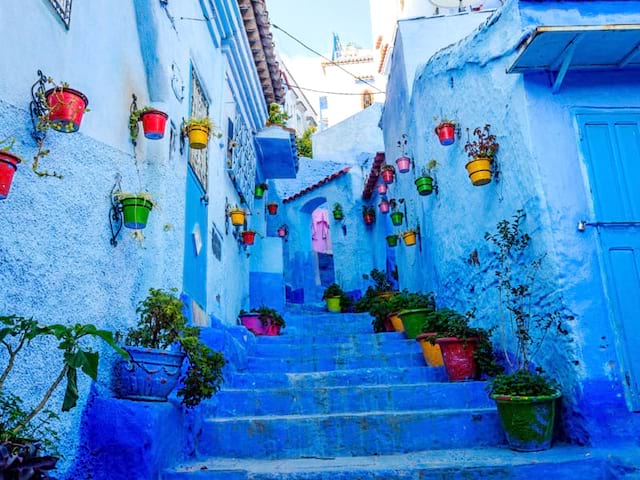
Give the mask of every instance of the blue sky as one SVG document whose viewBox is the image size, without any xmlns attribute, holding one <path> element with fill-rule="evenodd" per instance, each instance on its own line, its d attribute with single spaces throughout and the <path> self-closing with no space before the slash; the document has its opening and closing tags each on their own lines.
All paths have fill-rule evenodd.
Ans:
<svg viewBox="0 0 640 480">
<path fill-rule="evenodd" d="M 369 0 L 325 0 L 321 1 L 301 0 L 265 0 L 271 21 L 314 49 L 324 54 L 330 54 L 332 45 L 332 32 L 337 32 L 343 45 L 352 42 L 363 48 L 371 48 L 371 40 L 369 10 Z M 276 43 L 276 47 L 279 52 L 289 57 L 314 56 L 313 54 L 292 40 L 276 29 L 272 28 Z"/>
</svg>

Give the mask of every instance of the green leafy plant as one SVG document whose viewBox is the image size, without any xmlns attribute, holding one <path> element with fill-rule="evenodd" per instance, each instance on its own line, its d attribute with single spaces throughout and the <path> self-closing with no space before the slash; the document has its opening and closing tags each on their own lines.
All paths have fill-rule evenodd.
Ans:
<svg viewBox="0 0 640 480">
<path fill-rule="evenodd" d="M 139 315 L 137 327 L 129 330 L 125 338 L 125 343 L 129 345 L 160 349 L 165 349 L 175 343 L 179 344 L 186 355 L 189 363 L 186 374 L 181 378 L 182 386 L 177 393 L 184 405 L 189 408 L 195 407 L 203 400 L 209 398 L 219 390 L 223 381 L 222 370 L 227 361 L 222 354 L 214 351 L 202 342 L 199 338 L 200 331 L 198 327 L 187 326 L 187 320 L 183 313 L 183 303 L 177 296 L 177 289 L 165 290 L 151 288 L 147 297 L 139 303 L 136 311 Z"/>
<path fill-rule="evenodd" d="M 395 167 L 394 166 L 389 164 L 386 164 L 381 167 L 381 172 L 388 171 L 396 172 L 395 171 Z"/>
<path fill-rule="evenodd" d="M 494 233 L 486 233 L 485 238 L 495 249 L 493 253 L 497 262 L 495 273 L 500 301 L 499 332 L 505 359 L 512 373 L 498 376 L 491 385 L 504 389 L 505 385 L 513 385 L 512 395 L 530 395 L 526 392 L 540 389 L 540 384 L 546 384 L 549 390 L 557 389 L 557 384 L 541 374 L 542 370 L 536 369 L 537 373 L 532 373 L 532 360 L 541 349 L 548 335 L 553 332 L 564 334 L 569 333 L 563 328 L 560 309 L 543 310 L 534 299 L 536 284 L 545 255 L 532 258 L 527 256 L 532 238 L 522 229 L 526 216 L 523 210 L 518 210 L 511 220 L 506 219 L 499 222 Z"/>
<path fill-rule="evenodd" d="M 537 396 L 542 396 L 553 395 L 559 390 L 559 386 L 556 381 L 539 372 L 534 373 L 526 370 L 521 370 L 508 374 L 503 374 L 495 376 L 490 382 L 489 387 L 492 393 L 498 395 Z"/>
<path fill-rule="evenodd" d="M 427 162 L 426 166 L 422 167 L 421 172 L 421 176 L 426 177 L 431 177 L 433 176 L 433 172 L 439 165 L 437 161 L 433 159 L 428 162 Z"/>
<path fill-rule="evenodd" d="M 313 153 L 312 140 L 311 136 L 316 132 L 317 128 L 314 126 L 309 126 L 303 133 L 302 137 L 296 139 L 296 144 L 299 157 L 300 156 L 308 158 L 313 158 Z"/>
<path fill-rule="evenodd" d="M 204 128 L 208 130 L 210 134 L 217 138 L 221 138 L 223 136 L 221 132 L 217 130 L 217 126 L 211 120 L 208 116 L 206 117 L 191 117 L 187 120 L 183 122 L 182 130 L 185 134 L 188 133 L 189 129 L 193 127 L 199 127 Z"/>
<path fill-rule="evenodd" d="M 151 106 L 146 106 L 141 109 L 135 110 L 130 113 L 129 120 L 129 130 L 130 138 L 131 142 L 135 145 L 137 138 L 139 134 L 139 124 L 142 114 L 148 111 L 154 110 Z"/>
<path fill-rule="evenodd" d="M 373 269 L 370 273 L 370 277 L 374 282 L 373 289 L 377 292 L 383 292 L 392 291 L 393 287 L 391 283 L 387 278 L 386 272 L 377 269 Z"/>
<path fill-rule="evenodd" d="M 476 138 L 474 141 L 468 140 L 463 148 L 470 158 L 486 157 L 492 160 L 499 148 L 499 145 L 494 134 L 489 133 L 491 125 L 487 124 L 482 128 L 479 127 L 473 130 L 473 134 Z M 467 133 L 470 131 L 467 128 Z"/>
<path fill-rule="evenodd" d="M 351 297 L 345 293 L 343 289 L 336 283 L 333 283 L 324 290 L 322 299 L 325 300 L 329 298 L 340 297 L 340 305 L 341 311 L 349 311 L 353 306 L 353 301 Z"/>
<path fill-rule="evenodd" d="M 285 126 L 287 121 L 289 117 L 287 113 L 283 110 L 282 106 L 275 102 L 270 104 L 269 109 L 268 122 L 276 125 Z"/>
<path fill-rule="evenodd" d="M 389 314 L 403 310 L 424 309 L 435 310 L 435 298 L 433 293 L 410 293 L 406 291 L 396 293 L 392 298 L 386 298 L 374 296 L 368 305 L 369 314 L 374 317 L 372 324 L 375 333 L 385 331 L 385 323 Z M 371 291 L 375 292 L 373 287 Z"/>
</svg>

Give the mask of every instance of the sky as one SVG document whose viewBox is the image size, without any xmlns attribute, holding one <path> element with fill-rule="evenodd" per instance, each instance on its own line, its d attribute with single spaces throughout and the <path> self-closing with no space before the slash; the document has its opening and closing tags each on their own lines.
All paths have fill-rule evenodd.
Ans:
<svg viewBox="0 0 640 480">
<path fill-rule="evenodd" d="M 332 37 L 333 31 L 338 34 L 343 45 L 351 42 L 363 48 L 371 49 L 372 45 L 369 9 L 369 0 L 325 0 L 321 1 L 303 0 L 265 0 L 271 24 L 276 25 L 318 52 L 330 58 L 332 47 Z M 320 64 L 323 60 L 272 26 L 271 30 L 276 44 L 276 49 L 292 74 L 297 85 L 323 91 L 323 76 Z M 319 112 L 319 97 L 322 95 L 305 89 L 304 93 L 318 114 Z"/>
</svg>

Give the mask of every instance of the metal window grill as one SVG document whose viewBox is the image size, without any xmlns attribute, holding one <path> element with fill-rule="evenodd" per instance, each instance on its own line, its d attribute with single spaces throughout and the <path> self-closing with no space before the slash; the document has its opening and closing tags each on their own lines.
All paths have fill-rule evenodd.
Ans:
<svg viewBox="0 0 640 480">
<path fill-rule="evenodd" d="M 251 131 L 244 121 L 240 113 L 237 113 L 232 134 L 233 142 L 227 172 L 232 181 L 234 186 L 240 197 L 251 208 L 253 205 L 253 192 L 255 188 L 256 162 L 256 153 L 254 145 L 254 137 Z"/>
<path fill-rule="evenodd" d="M 203 149 L 189 149 L 189 163 L 200 183 L 205 193 L 208 191 L 208 148 Z M 194 69 L 192 69 L 192 82 L 191 113 L 191 117 L 200 118 L 208 117 L 209 111 L 209 105 L 205 96 L 200 82 Z"/>
<path fill-rule="evenodd" d="M 69 29 L 70 25 L 71 16 L 72 0 L 48 0 L 56 12 L 60 17 L 67 30 Z"/>
</svg>

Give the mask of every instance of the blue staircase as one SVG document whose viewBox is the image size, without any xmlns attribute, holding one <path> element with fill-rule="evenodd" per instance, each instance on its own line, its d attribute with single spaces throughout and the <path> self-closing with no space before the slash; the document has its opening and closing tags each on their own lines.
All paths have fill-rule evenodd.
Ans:
<svg viewBox="0 0 640 480">
<path fill-rule="evenodd" d="M 506 449 L 494 404 L 488 399 L 483 382 L 448 383 L 443 368 L 426 367 L 418 343 L 395 333 L 373 334 L 368 314 L 336 314 L 296 311 L 287 313 L 287 327 L 281 337 L 258 337 L 250 356 L 247 371 L 233 374 L 217 397 L 205 406 L 206 416 L 197 445 L 197 459 L 163 472 L 162 480 L 336 480 L 521 478 L 530 479 L 531 475 L 553 474 L 555 478 L 618 478 L 631 470 L 613 464 L 610 456 L 578 447 L 558 446 L 546 452 L 522 454 Z"/>
</svg>

